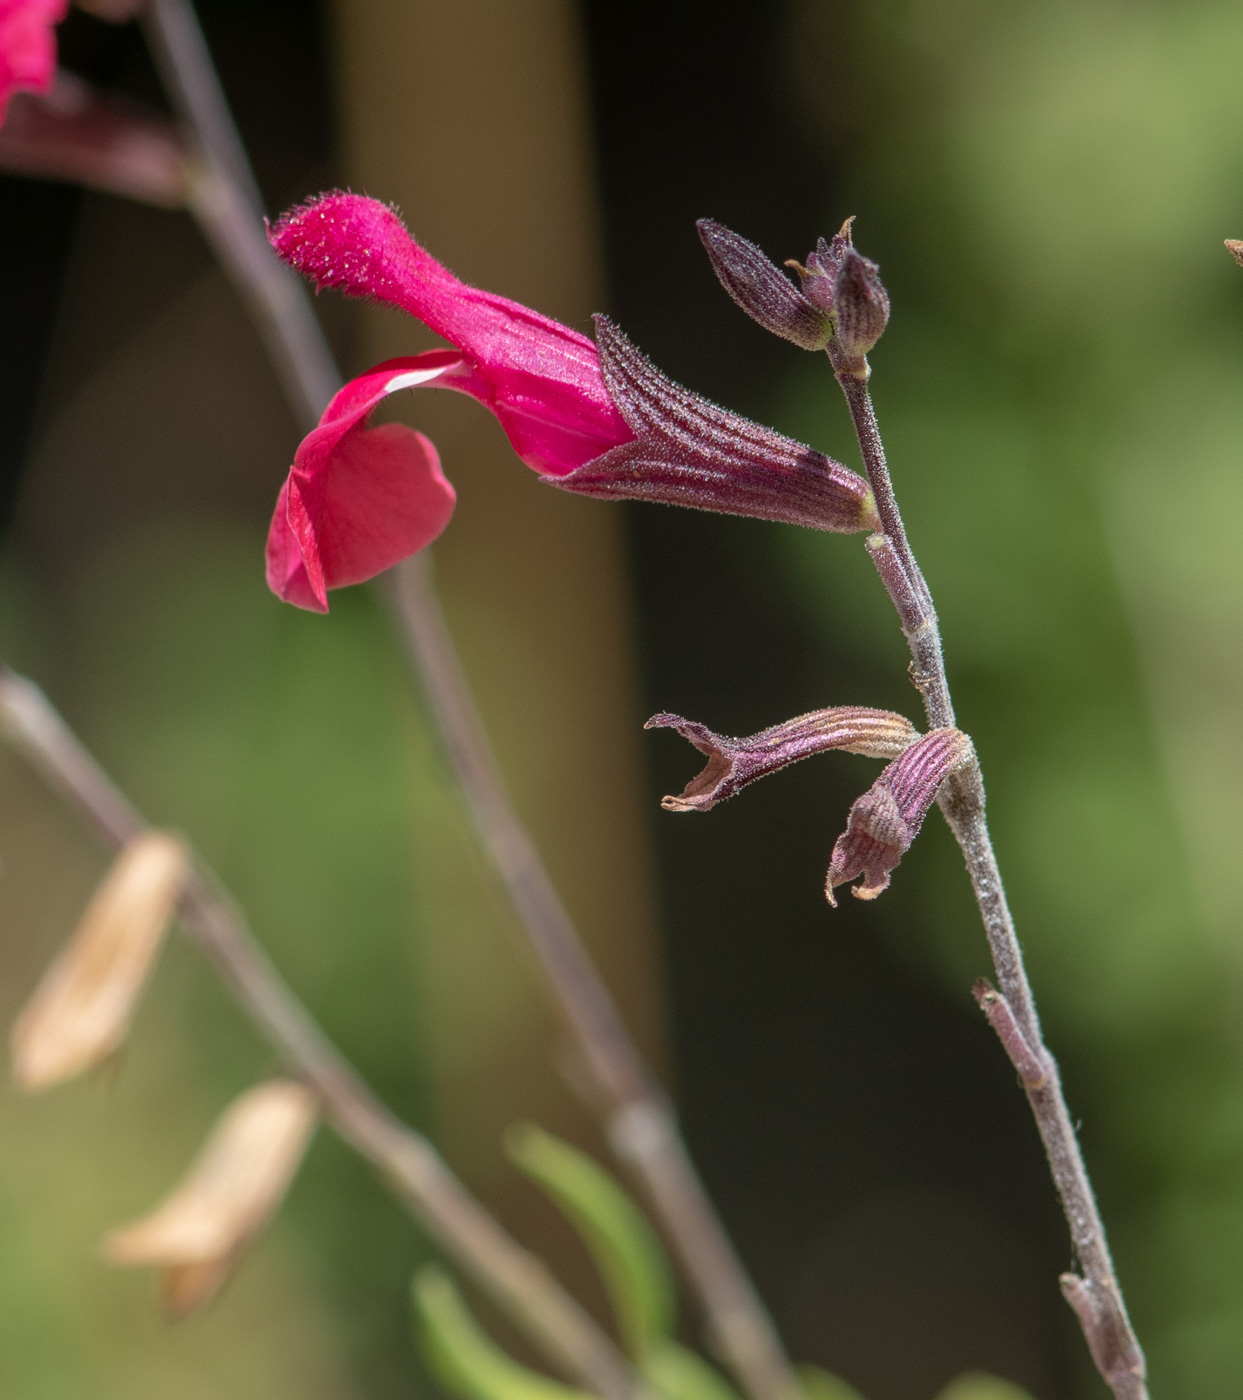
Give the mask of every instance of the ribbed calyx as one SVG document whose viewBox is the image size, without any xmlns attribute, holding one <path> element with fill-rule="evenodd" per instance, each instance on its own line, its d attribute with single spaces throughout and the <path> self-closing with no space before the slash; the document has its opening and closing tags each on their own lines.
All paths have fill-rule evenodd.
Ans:
<svg viewBox="0 0 1243 1400">
<path fill-rule="evenodd" d="M 852 533 L 877 529 L 875 501 L 867 481 L 842 464 L 813 449 L 722 408 L 672 381 L 652 364 L 607 317 L 596 316 L 596 338 L 606 390 L 635 437 L 550 483 L 562 489 L 590 496 L 644 500 L 789 523 L 831 532 Z"/>
</svg>

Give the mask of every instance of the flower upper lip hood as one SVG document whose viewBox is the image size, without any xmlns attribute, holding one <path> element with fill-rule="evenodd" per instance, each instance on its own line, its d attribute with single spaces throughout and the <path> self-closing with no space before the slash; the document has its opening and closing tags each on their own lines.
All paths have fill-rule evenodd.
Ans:
<svg viewBox="0 0 1243 1400">
<path fill-rule="evenodd" d="M 0 0 L 0 122 L 3 118 L 8 100 L 15 91 L 46 92 L 50 87 L 56 68 L 56 46 L 53 28 L 65 15 L 69 0 Z"/>
<path fill-rule="evenodd" d="M 454 388 L 477 399 L 496 415 L 521 460 L 540 473 L 560 477 L 633 437 L 606 390 L 595 345 L 588 337 L 515 302 L 468 285 L 448 271 L 410 236 L 398 215 L 388 206 L 364 196 L 338 192 L 317 198 L 283 216 L 270 230 L 269 239 L 281 258 L 316 284 L 392 305 L 418 318 L 462 353 L 460 370 L 437 381 L 437 387 Z"/>
</svg>

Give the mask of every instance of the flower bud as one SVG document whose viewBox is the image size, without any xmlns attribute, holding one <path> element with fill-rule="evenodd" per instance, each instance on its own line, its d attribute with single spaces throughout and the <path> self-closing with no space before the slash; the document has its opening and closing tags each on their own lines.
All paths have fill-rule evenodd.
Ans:
<svg viewBox="0 0 1243 1400">
<path fill-rule="evenodd" d="M 815 251 L 807 257 L 806 267 L 795 262 L 789 264 L 799 273 L 804 294 L 813 305 L 831 315 L 834 309 L 835 284 L 847 250 L 852 247 L 851 234 L 854 216 L 845 220 L 839 231 L 831 241 L 820 238 Z"/>
<path fill-rule="evenodd" d="M 162 1270 L 162 1300 L 166 1313 L 177 1321 L 207 1303 L 240 1261 L 250 1243 L 277 1210 L 304 1155 L 316 1123 L 316 1099 L 303 1084 L 278 1080 L 259 1085 L 240 1096 L 226 1111 L 194 1164 L 171 1194 L 147 1217 L 111 1232 L 104 1241 L 104 1254 L 114 1265 L 152 1265 Z"/>
<path fill-rule="evenodd" d="M 834 289 L 834 316 L 835 330 L 833 351 L 835 367 L 860 366 L 864 358 L 880 338 L 887 324 L 890 312 L 889 298 L 881 282 L 876 264 L 858 254 L 853 248 L 847 248 L 836 278 Z"/>
<path fill-rule="evenodd" d="M 879 758 L 896 759 L 918 738 L 918 731 L 904 716 L 891 712 L 863 707 L 836 707 L 808 713 L 745 738 L 732 738 L 715 733 L 703 725 L 672 714 L 659 714 L 647 721 L 645 728 L 672 727 L 709 758 L 706 766 L 678 796 L 664 796 L 661 806 L 669 811 L 705 811 L 740 791 L 745 785 L 813 754 L 835 749 Z"/>
<path fill-rule="evenodd" d="M 832 331 L 831 322 L 755 244 L 712 220 L 700 219 L 697 228 L 718 279 L 735 303 L 761 326 L 805 349 L 820 350 L 826 346 Z"/>
<path fill-rule="evenodd" d="M 34 1091 L 71 1077 L 101 1062 L 124 1041 L 135 1004 L 151 971 L 172 918 L 189 867 L 188 856 L 180 841 L 165 832 L 147 831 L 130 842 L 101 884 L 70 941 L 51 965 L 15 1023 L 12 1035 L 14 1075 L 21 1088 Z"/>
<path fill-rule="evenodd" d="M 833 888 L 864 875 L 864 882 L 851 890 L 856 897 L 870 901 L 889 886 L 889 874 L 913 841 L 944 780 L 973 757 L 973 747 L 968 736 L 953 728 L 940 728 L 918 739 L 881 773 L 872 787 L 852 805 L 847 830 L 835 843 L 824 891 L 830 904 L 836 905 Z"/>
<path fill-rule="evenodd" d="M 547 479 L 559 489 L 592 496 L 645 500 L 802 525 L 809 528 L 844 533 L 874 530 L 878 519 L 872 490 L 858 474 L 823 454 L 721 408 L 664 376 L 606 317 L 596 317 L 599 360 L 608 393 L 635 438 L 613 448 L 566 475 Z"/>
</svg>

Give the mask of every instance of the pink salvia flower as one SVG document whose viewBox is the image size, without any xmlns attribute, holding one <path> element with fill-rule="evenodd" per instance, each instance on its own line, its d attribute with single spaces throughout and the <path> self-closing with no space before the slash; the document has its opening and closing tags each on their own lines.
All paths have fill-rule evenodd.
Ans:
<svg viewBox="0 0 1243 1400">
<path fill-rule="evenodd" d="M 268 543 L 268 581 L 277 595 L 302 607 L 327 610 L 327 590 L 373 576 L 432 541 L 448 521 L 454 499 L 429 442 L 409 429 L 366 427 L 366 418 L 387 394 L 417 386 L 453 389 L 477 399 L 496 416 L 521 460 L 558 486 L 584 494 L 644 499 L 840 531 L 875 529 L 875 504 L 867 483 L 838 462 L 710 403 L 659 374 L 613 325 L 597 317 L 598 342 L 507 299 L 462 283 L 414 241 L 392 209 L 366 197 L 334 192 L 288 213 L 269 232 L 279 256 L 317 284 L 405 309 L 455 347 L 385 363 L 341 391 L 302 445 L 276 508 Z"/>
<path fill-rule="evenodd" d="M 834 888 L 864 875 L 863 883 L 851 889 L 856 898 L 872 900 L 889 887 L 890 873 L 913 842 L 944 780 L 972 758 L 973 748 L 970 738 L 955 728 L 940 728 L 921 737 L 885 768 L 871 788 L 852 805 L 847 830 L 835 843 L 825 887 L 826 899 L 835 906 Z"/>
<path fill-rule="evenodd" d="M 53 28 L 65 15 L 69 0 L 0 0 L 0 120 L 2 122 L 9 97 L 17 91 L 48 92 L 56 67 L 56 46 Z"/>
</svg>

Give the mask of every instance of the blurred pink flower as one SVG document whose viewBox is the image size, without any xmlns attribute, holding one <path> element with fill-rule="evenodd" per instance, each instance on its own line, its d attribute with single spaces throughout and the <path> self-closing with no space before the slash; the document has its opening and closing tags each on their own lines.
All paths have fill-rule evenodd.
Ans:
<svg viewBox="0 0 1243 1400">
<path fill-rule="evenodd" d="M 56 46 L 53 28 L 65 15 L 69 0 L 0 0 L 0 121 L 2 121 L 9 98 L 16 91 L 48 92 L 54 76 L 56 65 Z"/>
</svg>

